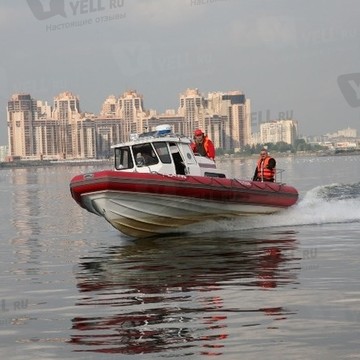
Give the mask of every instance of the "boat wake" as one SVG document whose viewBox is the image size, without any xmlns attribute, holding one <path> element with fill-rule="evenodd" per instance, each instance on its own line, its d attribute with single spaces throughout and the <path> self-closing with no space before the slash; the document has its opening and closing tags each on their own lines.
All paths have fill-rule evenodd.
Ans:
<svg viewBox="0 0 360 360">
<path fill-rule="evenodd" d="M 272 215 L 258 216 L 219 221 L 211 221 L 193 226 L 189 226 L 188 229 L 191 233 L 201 233 L 219 231 L 237 231 L 255 229 L 270 228 L 292 226 L 317 225 L 335 223 L 343 223 L 360 222 L 360 182 L 353 184 L 334 184 L 317 187 L 309 191 L 299 200 L 297 204 L 288 209 Z"/>
</svg>

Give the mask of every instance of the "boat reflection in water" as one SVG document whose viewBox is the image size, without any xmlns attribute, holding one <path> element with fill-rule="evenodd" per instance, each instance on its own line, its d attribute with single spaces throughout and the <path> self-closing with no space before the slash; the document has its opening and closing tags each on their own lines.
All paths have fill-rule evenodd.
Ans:
<svg viewBox="0 0 360 360">
<path fill-rule="evenodd" d="M 296 255 L 296 239 L 293 233 L 278 233 L 265 239 L 259 235 L 245 239 L 208 236 L 161 238 L 154 240 L 142 240 L 96 252 L 91 256 L 82 258 L 75 274 L 80 295 L 76 307 L 80 315 L 73 318 L 73 331 L 71 342 L 74 351 L 127 354 L 138 354 L 170 352 L 175 356 L 197 354 L 220 355 L 228 347 L 234 346 L 229 334 L 235 333 L 236 337 L 251 326 L 275 326 L 274 321 L 287 318 L 291 312 L 282 305 L 287 302 L 276 291 L 283 287 L 294 287 L 299 269 L 299 259 Z"/>
</svg>

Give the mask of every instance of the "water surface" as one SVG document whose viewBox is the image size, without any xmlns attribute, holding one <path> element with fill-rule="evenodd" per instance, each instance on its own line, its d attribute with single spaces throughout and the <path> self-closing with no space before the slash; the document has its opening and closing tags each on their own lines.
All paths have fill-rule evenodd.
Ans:
<svg viewBox="0 0 360 360">
<path fill-rule="evenodd" d="M 3 359 L 106 359 L 118 358 L 139 359 L 180 358 L 197 359 L 214 355 L 222 359 L 351 359 L 360 358 L 360 289 L 359 285 L 360 231 L 360 156 L 314 158 L 278 158 L 278 166 L 286 170 L 282 180 L 300 189 L 300 202 L 288 211 L 266 217 L 204 223 L 187 228 L 186 232 L 147 240 L 134 240 L 123 236 L 100 218 L 78 207 L 70 196 L 68 183 L 73 175 L 95 169 L 91 167 L 56 167 L 0 170 L 1 219 L 0 228 L 2 242 L 1 261 L 0 315 L 1 353 Z M 254 160 L 231 160 L 218 163 L 234 176 L 249 179 L 253 172 Z"/>
</svg>

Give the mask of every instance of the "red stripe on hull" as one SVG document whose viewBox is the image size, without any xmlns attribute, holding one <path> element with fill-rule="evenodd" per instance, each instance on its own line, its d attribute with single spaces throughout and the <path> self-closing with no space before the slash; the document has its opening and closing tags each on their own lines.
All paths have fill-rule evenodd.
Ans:
<svg viewBox="0 0 360 360">
<path fill-rule="evenodd" d="M 276 183 L 264 182 L 256 182 L 243 180 L 209 177 L 174 175 L 174 176 L 150 173 L 125 172 L 108 170 L 88 174 L 75 176 L 70 183 L 71 194 L 77 203 L 82 206 L 81 198 L 82 194 L 91 193 L 108 190 L 113 191 L 123 191 L 128 192 L 154 194 L 199 199 L 205 199 L 210 201 L 231 203 L 236 204 L 249 204 L 281 207 L 285 208 L 295 204 L 298 198 L 298 193 L 296 189 L 290 186 Z"/>
</svg>

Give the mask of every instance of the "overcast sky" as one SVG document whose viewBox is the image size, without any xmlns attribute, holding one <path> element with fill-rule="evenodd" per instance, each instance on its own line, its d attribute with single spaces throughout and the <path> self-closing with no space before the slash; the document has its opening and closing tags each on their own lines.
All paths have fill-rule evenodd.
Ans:
<svg viewBox="0 0 360 360">
<path fill-rule="evenodd" d="M 105 99 L 112 94 L 118 96 L 127 90 L 134 89 L 143 95 L 145 108 L 161 112 L 169 108 L 178 109 L 179 94 L 188 88 L 198 88 L 203 95 L 215 91 L 242 90 L 250 100 L 254 123 L 267 118 L 275 119 L 286 112 L 299 122 L 300 133 L 306 135 L 323 134 L 350 127 L 360 130 L 360 0 L 16 0 L 0 0 L 0 40 L 1 45 L 0 68 L 0 144 L 7 144 L 6 104 L 13 93 L 30 93 L 33 98 L 47 101 L 53 106 L 53 97 L 66 90 L 71 91 L 80 98 L 81 110 L 98 114 Z"/>
</svg>

